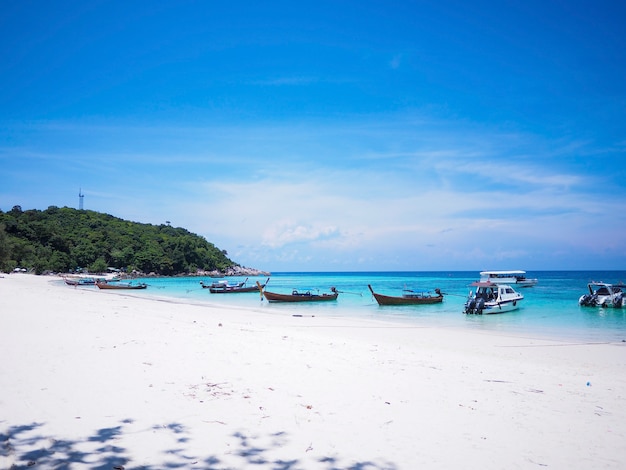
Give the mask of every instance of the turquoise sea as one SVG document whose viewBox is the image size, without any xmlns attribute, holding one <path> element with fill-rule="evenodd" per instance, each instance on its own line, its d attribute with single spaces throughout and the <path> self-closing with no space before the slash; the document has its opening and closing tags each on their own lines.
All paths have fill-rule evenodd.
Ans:
<svg viewBox="0 0 626 470">
<path fill-rule="evenodd" d="M 259 293 L 213 294 L 201 287 L 200 282 L 210 283 L 216 280 L 206 277 L 148 278 L 139 280 L 150 284 L 146 291 L 133 291 L 132 295 L 174 298 L 187 302 L 258 309 L 277 315 L 313 315 L 317 317 L 356 317 L 387 320 L 410 326 L 432 326 L 501 332 L 524 336 L 556 338 L 571 341 L 602 342 L 626 341 L 626 308 L 620 309 L 578 306 L 578 298 L 587 291 L 587 283 L 593 280 L 614 283 L 626 281 L 626 271 L 527 271 L 527 277 L 539 279 L 537 286 L 518 289 L 525 297 L 519 310 L 499 315 L 463 315 L 463 307 L 472 282 L 478 280 L 479 272 L 278 272 L 272 274 L 266 290 L 288 294 L 294 289 L 323 293 L 334 287 L 341 292 L 336 302 L 288 304 L 270 303 L 261 299 Z M 420 292 L 439 288 L 445 295 L 443 303 L 434 305 L 400 306 L 378 306 L 368 289 L 370 283 L 376 292 L 391 295 L 401 295 L 404 288 Z M 247 283 L 265 282 L 268 277 L 250 277 Z M 244 281 L 245 277 L 228 277 L 228 282 Z"/>
</svg>

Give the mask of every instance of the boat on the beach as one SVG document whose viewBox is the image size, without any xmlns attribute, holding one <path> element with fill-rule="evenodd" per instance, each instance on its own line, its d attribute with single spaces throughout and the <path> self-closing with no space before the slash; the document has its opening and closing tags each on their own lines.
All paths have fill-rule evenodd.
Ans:
<svg viewBox="0 0 626 470">
<path fill-rule="evenodd" d="M 333 287 L 330 288 L 331 293 L 314 294 L 309 290 L 301 292 L 295 289 L 293 290 L 291 294 L 285 294 L 270 292 L 266 291 L 262 285 L 257 280 L 257 288 L 268 302 L 307 302 L 330 301 L 336 300 L 339 294 L 339 292 Z"/>
<path fill-rule="evenodd" d="M 120 282 L 114 281 L 116 282 L 102 281 L 100 280 L 95 282 L 95 285 L 100 289 L 117 289 L 121 290 L 123 289 L 128 290 L 132 290 L 145 289 L 148 287 L 146 283 L 139 283 L 135 284 L 128 282 Z"/>
<path fill-rule="evenodd" d="M 620 308 L 626 305 L 626 300 L 624 297 L 625 284 L 612 284 L 593 281 L 588 284 L 589 293 L 582 295 L 579 299 L 579 305 L 583 306 Z"/>
<path fill-rule="evenodd" d="M 443 295 L 439 289 L 435 289 L 434 294 L 430 293 L 431 292 L 420 293 L 409 291 L 401 296 L 390 296 L 381 294 L 374 292 L 373 288 L 368 284 L 369 289 L 379 305 L 410 305 L 431 304 L 443 302 Z"/>
<path fill-rule="evenodd" d="M 530 287 L 535 285 L 538 283 L 538 279 L 534 278 L 526 278 L 526 272 L 521 270 L 513 270 L 511 271 L 486 271 L 480 272 L 480 282 L 490 282 L 497 284 L 514 285 L 518 287 Z"/>
<path fill-rule="evenodd" d="M 509 285 L 478 281 L 471 284 L 472 287 L 477 287 L 475 292 L 470 291 L 468 298 L 465 304 L 464 311 L 465 314 L 495 314 L 507 312 L 517 309 L 524 296 L 516 291 Z"/>
<path fill-rule="evenodd" d="M 92 286 L 96 283 L 95 279 L 91 278 L 71 278 L 65 277 L 64 280 L 65 284 L 71 286 Z"/>
<path fill-rule="evenodd" d="M 254 285 L 246 285 L 248 279 L 243 281 L 235 284 L 229 284 L 227 280 L 216 281 L 210 284 L 205 283 L 201 280 L 200 283 L 203 288 L 208 288 L 211 293 L 237 293 L 254 292 L 258 290 L 258 287 Z M 269 280 L 269 277 L 265 284 L 261 284 L 262 288 L 266 285 Z"/>
</svg>

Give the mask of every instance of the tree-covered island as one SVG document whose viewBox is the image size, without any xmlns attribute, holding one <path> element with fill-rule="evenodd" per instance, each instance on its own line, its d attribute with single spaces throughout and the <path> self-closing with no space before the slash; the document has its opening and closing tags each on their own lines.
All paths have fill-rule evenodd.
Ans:
<svg viewBox="0 0 626 470">
<path fill-rule="evenodd" d="M 168 276 L 186 274 L 266 274 L 255 270 L 242 267 L 228 258 L 226 251 L 219 249 L 202 237 L 183 228 L 173 227 L 168 224 L 156 225 L 132 222 L 94 211 L 52 206 L 45 210 L 24 210 L 19 206 L 14 206 L 9 212 L 0 211 L 0 271 L 10 272 L 19 267 L 38 274 L 49 272 L 64 273 L 84 269 L 94 273 L 101 273 L 111 269 L 119 270 L 124 273 L 142 273 Z"/>
</svg>

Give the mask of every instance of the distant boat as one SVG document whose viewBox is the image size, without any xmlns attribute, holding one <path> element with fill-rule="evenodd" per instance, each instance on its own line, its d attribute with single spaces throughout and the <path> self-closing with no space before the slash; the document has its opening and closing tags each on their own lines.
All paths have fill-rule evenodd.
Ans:
<svg viewBox="0 0 626 470">
<path fill-rule="evenodd" d="M 229 284 L 228 281 L 223 280 L 214 282 L 210 284 L 206 284 L 202 281 L 199 281 L 203 288 L 208 288 L 211 293 L 237 293 L 254 292 L 258 290 L 258 286 L 246 286 L 247 279 L 241 282 L 234 284 Z M 269 281 L 269 277 L 265 284 L 260 284 L 263 288 Z"/>
<path fill-rule="evenodd" d="M 129 290 L 147 289 L 147 284 L 143 283 L 134 284 L 125 282 L 114 282 L 100 281 L 96 281 L 95 284 L 100 289 L 116 289 L 123 290 L 121 289 Z"/>
<path fill-rule="evenodd" d="M 526 272 L 521 270 L 514 270 L 512 271 L 486 271 L 480 272 L 480 282 L 491 282 L 495 284 L 500 284 L 513 285 L 519 287 L 530 287 L 535 285 L 538 283 L 538 279 L 534 278 L 526 278 Z"/>
<path fill-rule="evenodd" d="M 622 284 L 611 284 L 600 282 L 589 282 L 588 287 L 589 293 L 582 295 L 579 299 L 579 305 L 583 306 L 600 307 L 606 307 L 621 308 L 622 306 L 626 306 L 626 301 L 623 289 L 626 289 L 626 285 Z"/>
<path fill-rule="evenodd" d="M 257 288 L 266 299 L 269 302 L 308 302 L 331 301 L 335 301 L 340 293 L 333 287 L 330 288 L 331 293 L 314 294 L 309 291 L 304 292 L 300 292 L 294 289 L 291 294 L 283 294 L 265 291 L 261 284 L 257 280 Z"/>
<path fill-rule="evenodd" d="M 470 285 L 476 287 L 476 293 L 470 292 L 464 308 L 464 314 L 494 314 L 507 312 L 517 309 L 525 296 L 515 291 L 511 286 L 486 282 L 475 282 Z"/>
<path fill-rule="evenodd" d="M 64 281 L 66 285 L 75 286 L 85 286 L 89 285 L 93 286 L 95 284 L 96 280 L 92 278 L 72 278 L 66 277 L 65 276 Z"/>
<path fill-rule="evenodd" d="M 379 305 L 411 305 L 430 304 L 441 303 L 443 300 L 443 295 L 439 289 L 435 289 L 435 295 L 428 293 L 407 293 L 400 296 L 389 296 L 376 293 L 371 286 L 368 284 L 369 289 Z"/>
</svg>

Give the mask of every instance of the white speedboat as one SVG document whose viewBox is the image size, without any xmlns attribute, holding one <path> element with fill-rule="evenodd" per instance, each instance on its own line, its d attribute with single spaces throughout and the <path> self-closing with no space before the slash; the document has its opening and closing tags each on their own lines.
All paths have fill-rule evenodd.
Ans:
<svg viewBox="0 0 626 470">
<path fill-rule="evenodd" d="M 479 281 L 470 285 L 476 288 L 476 292 L 470 291 L 468 298 L 465 304 L 464 314 L 495 314 L 508 312 L 519 308 L 520 304 L 524 297 L 523 295 L 515 291 L 511 286 L 503 284 L 497 284 L 490 282 L 485 282 Z"/>
<path fill-rule="evenodd" d="M 486 271 L 480 272 L 480 282 L 491 282 L 497 284 L 515 285 L 517 287 L 530 287 L 535 285 L 539 282 L 536 278 L 526 278 L 526 272 L 521 270 L 514 270 L 512 271 Z"/>
<path fill-rule="evenodd" d="M 596 281 L 588 283 L 588 287 L 589 293 L 582 295 L 579 299 L 579 305 L 584 306 L 621 308 L 622 306 L 626 306 L 626 300 L 623 289 L 626 289 L 626 285 L 622 284 L 610 284 Z"/>
</svg>

